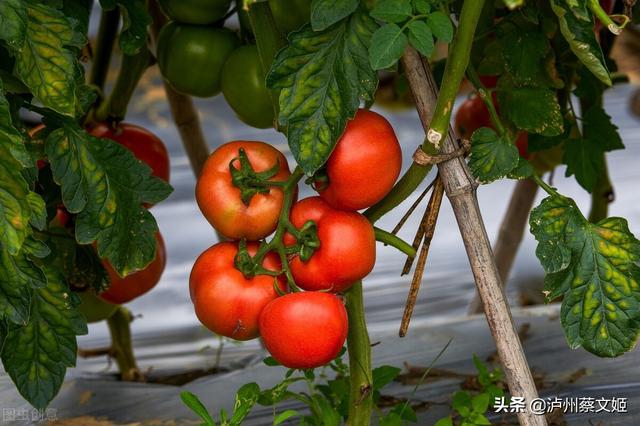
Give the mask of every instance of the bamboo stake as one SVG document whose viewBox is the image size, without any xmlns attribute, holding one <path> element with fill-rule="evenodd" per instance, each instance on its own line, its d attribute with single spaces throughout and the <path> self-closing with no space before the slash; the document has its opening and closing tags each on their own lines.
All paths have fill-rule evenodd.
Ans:
<svg viewBox="0 0 640 426">
<path fill-rule="evenodd" d="M 443 181 L 445 191 L 452 205 L 465 246 L 478 291 L 483 304 L 488 323 L 500 357 L 511 395 L 525 398 L 528 403 L 538 397 L 537 391 L 501 285 L 500 278 L 477 201 L 476 192 L 477 185 L 463 158 L 457 158 L 438 164 L 438 169 Z M 437 101 L 437 87 L 430 69 L 422 60 L 420 55 L 413 47 L 408 47 L 403 56 L 406 74 L 425 131 L 429 136 L 430 124 L 433 114 L 433 107 Z M 517 413 L 521 425 L 543 426 L 547 424 L 545 417 L 535 415 L 528 410 Z M 442 153 L 450 153 L 459 148 L 453 137 L 453 130 L 449 129 L 442 148 Z"/>
</svg>

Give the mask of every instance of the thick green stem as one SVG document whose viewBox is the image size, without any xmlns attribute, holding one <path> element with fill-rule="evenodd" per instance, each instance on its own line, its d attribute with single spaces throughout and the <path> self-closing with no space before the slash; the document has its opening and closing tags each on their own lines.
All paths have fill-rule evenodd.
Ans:
<svg viewBox="0 0 640 426">
<path fill-rule="evenodd" d="M 599 0 L 588 0 L 588 7 L 601 23 L 606 26 L 608 30 L 612 32 L 613 34 L 618 35 L 622 32 L 622 28 L 615 23 L 607 13 L 601 6 Z M 627 19 L 622 27 L 624 27 L 628 21 Z"/>
<path fill-rule="evenodd" d="M 107 320 L 112 342 L 111 344 L 112 352 L 118 366 L 123 381 L 138 381 L 142 379 L 142 375 L 138 369 L 133 351 L 130 324 L 132 320 L 132 315 L 130 311 L 124 307 L 120 306 L 112 316 Z"/>
<path fill-rule="evenodd" d="M 244 0 L 243 8 L 248 11 L 250 21 L 255 37 L 258 51 L 262 64 L 265 75 L 269 72 L 273 61 L 278 51 L 286 44 L 286 40 L 283 34 L 278 30 L 269 5 L 268 1 L 258 2 L 254 0 Z M 279 90 L 269 90 L 276 118 L 278 116 L 279 108 Z M 277 119 L 273 126 L 278 130 Z"/>
<path fill-rule="evenodd" d="M 396 248 L 407 255 L 412 258 L 416 256 L 416 250 L 409 244 L 396 235 L 386 231 L 377 227 L 374 227 L 375 237 L 377 241 L 381 242 L 386 245 L 389 245 Z"/>
<path fill-rule="evenodd" d="M 102 12 L 101 17 L 98 34 L 93 53 L 93 63 L 91 69 L 89 80 L 90 84 L 94 85 L 102 91 L 104 86 L 109 69 L 113 48 L 118 32 L 120 14 L 119 7 L 114 9 Z"/>
<path fill-rule="evenodd" d="M 373 408 L 371 350 L 369 336 L 367 331 L 364 308 L 362 282 L 357 282 L 346 292 L 346 302 L 349 324 L 347 344 L 349 356 L 350 380 L 350 393 L 349 414 L 347 425 L 352 426 L 369 426 Z"/>
<path fill-rule="evenodd" d="M 151 63 L 151 54 L 145 45 L 136 55 L 122 55 L 122 61 L 119 74 L 113 89 L 109 96 L 100 106 L 96 112 L 95 117 L 97 121 L 105 121 L 118 122 L 124 119 L 127 109 L 129 103 L 141 77 Z"/>
</svg>

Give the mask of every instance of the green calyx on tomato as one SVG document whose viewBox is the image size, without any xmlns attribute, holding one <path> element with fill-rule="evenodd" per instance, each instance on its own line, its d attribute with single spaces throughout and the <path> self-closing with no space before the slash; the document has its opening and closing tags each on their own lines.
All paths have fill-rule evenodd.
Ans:
<svg viewBox="0 0 640 426">
<path fill-rule="evenodd" d="M 228 238 L 233 239 L 245 238 L 250 241 L 256 241 L 272 233 L 276 228 L 284 200 L 283 189 L 272 184 L 286 181 L 290 175 L 287 160 L 281 152 L 267 143 L 256 141 L 231 141 L 217 148 L 209 157 L 204 165 L 196 186 L 196 199 L 199 207 L 205 217 L 215 229 Z M 242 169 L 239 158 L 241 148 L 245 153 L 251 168 L 257 175 L 277 168 L 277 172 L 268 180 L 272 182 L 267 191 L 256 191 L 247 203 L 243 202 L 241 189 L 233 183 L 232 169 Z"/>
<path fill-rule="evenodd" d="M 259 194 L 268 194 L 273 183 L 268 182 L 279 172 L 280 166 L 278 160 L 271 168 L 261 172 L 256 172 L 251 165 L 244 148 L 240 148 L 238 157 L 229 162 L 229 168 L 233 185 L 240 189 L 240 197 L 244 204 L 248 206 L 254 195 Z M 233 163 L 239 163 L 240 167 L 236 167 Z"/>
<path fill-rule="evenodd" d="M 231 4 L 231 0 L 159 0 L 162 10 L 170 19 L 181 23 L 199 25 L 205 25 L 213 23 L 224 18 Z"/>
<path fill-rule="evenodd" d="M 163 27 L 158 38 L 157 53 L 158 65 L 165 80 L 176 90 L 182 93 L 198 97 L 210 97 L 219 93 L 221 89 L 221 79 L 223 66 L 229 56 L 238 45 L 239 41 L 235 33 L 227 29 L 204 26 L 181 24 L 174 22 L 170 22 Z"/>
<path fill-rule="evenodd" d="M 268 128 L 273 126 L 274 120 L 274 112 L 270 94 L 265 83 L 265 75 L 256 45 L 246 45 L 238 48 L 231 53 L 224 64 L 221 82 L 223 95 L 229 105 L 243 122 L 253 127 L 260 128 Z"/>
</svg>

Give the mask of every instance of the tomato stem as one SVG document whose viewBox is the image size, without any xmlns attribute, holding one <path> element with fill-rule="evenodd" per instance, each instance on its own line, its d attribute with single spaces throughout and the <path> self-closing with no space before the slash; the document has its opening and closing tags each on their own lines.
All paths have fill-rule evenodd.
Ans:
<svg viewBox="0 0 640 426">
<path fill-rule="evenodd" d="M 121 305 L 107 321 L 112 341 L 112 352 L 114 356 L 120 372 L 121 380 L 126 381 L 138 381 L 142 379 L 142 375 L 138 369 L 133 351 L 130 324 L 133 318 L 131 312 Z"/>
<path fill-rule="evenodd" d="M 616 35 L 619 35 L 624 27 L 629 22 L 627 17 L 622 26 L 617 25 L 608 14 L 601 6 L 599 0 L 588 0 L 588 7 L 601 23 L 606 26 L 609 31 Z"/>
<path fill-rule="evenodd" d="M 99 27 L 98 33 L 93 55 L 93 61 L 90 74 L 89 81 L 94 86 L 103 91 L 110 64 L 113 48 L 118 32 L 120 14 L 119 7 L 114 9 L 102 12 Z"/>
<path fill-rule="evenodd" d="M 396 235 L 377 227 L 374 227 L 375 236 L 376 240 L 383 243 L 383 244 L 392 246 L 396 248 L 405 254 L 412 258 L 416 256 L 416 250 L 408 243 Z"/>
<path fill-rule="evenodd" d="M 500 136 L 508 136 L 508 139 L 513 143 L 515 142 L 515 138 L 510 134 L 508 134 L 496 110 L 492 97 L 491 91 L 486 89 L 486 88 L 482 83 L 473 65 L 470 63 L 467 68 L 467 77 L 475 87 L 481 100 L 483 101 L 489 113 L 492 123 Z"/>
</svg>

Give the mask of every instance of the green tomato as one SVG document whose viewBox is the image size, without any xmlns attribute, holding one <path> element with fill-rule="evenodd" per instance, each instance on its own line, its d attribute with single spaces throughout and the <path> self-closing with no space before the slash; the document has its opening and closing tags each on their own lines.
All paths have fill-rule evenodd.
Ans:
<svg viewBox="0 0 640 426">
<path fill-rule="evenodd" d="M 298 29 L 310 21 L 311 0 L 269 0 L 269 4 L 275 21 L 277 26 L 285 35 L 293 31 Z"/>
<path fill-rule="evenodd" d="M 239 41 L 235 33 L 227 29 L 204 26 L 187 25 L 171 22 L 163 27 L 158 38 L 157 55 L 158 64 L 161 72 L 166 81 L 176 90 L 185 94 L 200 97 L 212 97 L 220 92 L 220 83 L 223 66 L 227 58 L 238 45 Z"/>
<path fill-rule="evenodd" d="M 78 310 L 84 315 L 88 323 L 92 323 L 101 321 L 110 318 L 115 312 L 120 305 L 112 304 L 97 296 L 93 290 L 88 290 L 77 293 L 81 300 Z"/>
<path fill-rule="evenodd" d="M 265 84 L 265 76 L 256 45 L 246 45 L 238 48 L 228 57 L 222 72 L 222 91 L 226 101 L 244 123 L 257 128 L 267 128 L 273 126 L 274 114 L 269 91 Z"/>
<path fill-rule="evenodd" d="M 230 6 L 231 0 L 160 0 L 160 4 L 164 13 L 173 20 L 181 23 L 203 25 L 209 24 L 221 20 L 226 14 Z"/>
</svg>

